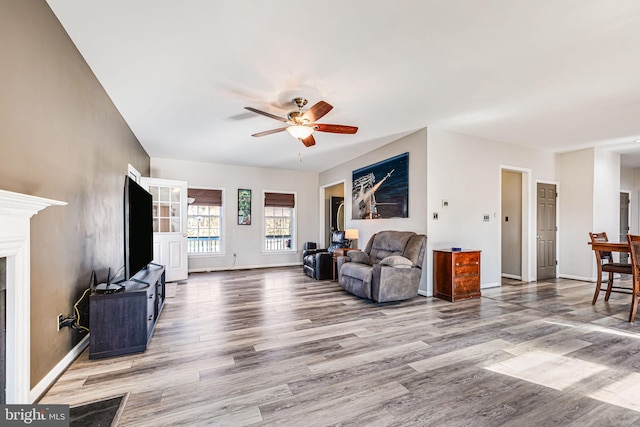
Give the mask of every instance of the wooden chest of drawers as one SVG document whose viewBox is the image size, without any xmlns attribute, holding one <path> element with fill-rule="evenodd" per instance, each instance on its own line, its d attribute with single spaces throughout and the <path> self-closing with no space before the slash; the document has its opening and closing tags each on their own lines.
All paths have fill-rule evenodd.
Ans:
<svg viewBox="0 0 640 427">
<path fill-rule="evenodd" d="M 433 269 L 433 276 L 434 296 L 443 299 L 454 302 L 455 301 L 480 297 L 480 250 L 470 250 L 454 251 L 447 249 L 445 250 L 434 250 Z"/>
</svg>

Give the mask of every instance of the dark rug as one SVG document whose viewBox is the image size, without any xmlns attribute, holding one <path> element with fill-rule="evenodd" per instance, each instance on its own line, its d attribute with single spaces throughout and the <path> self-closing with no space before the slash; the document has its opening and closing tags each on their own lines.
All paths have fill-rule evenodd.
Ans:
<svg viewBox="0 0 640 427">
<path fill-rule="evenodd" d="M 70 407 L 70 427 L 102 427 L 117 426 L 120 415 L 125 405 L 127 395 L 123 395 L 72 407 Z"/>
</svg>

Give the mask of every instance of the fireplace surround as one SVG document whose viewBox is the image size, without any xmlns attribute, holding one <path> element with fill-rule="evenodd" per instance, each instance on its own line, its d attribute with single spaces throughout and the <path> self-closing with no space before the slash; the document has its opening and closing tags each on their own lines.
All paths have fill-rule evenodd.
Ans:
<svg viewBox="0 0 640 427">
<path fill-rule="evenodd" d="M 0 258 L 6 258 L 6 328 L 6 404 L 29 404 L 30 380 L 30 217 L 49 206 L 60 205 L 66 205 L 65 202 L 0 190 Z"/>
</svg>

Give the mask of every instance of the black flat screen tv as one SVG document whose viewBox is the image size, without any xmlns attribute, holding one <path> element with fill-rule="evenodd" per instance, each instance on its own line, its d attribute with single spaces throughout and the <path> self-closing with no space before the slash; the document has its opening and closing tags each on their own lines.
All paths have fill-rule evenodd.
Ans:
<svg viewBox="0 0 640 427">
<path fill-rule="evenodd" d="M 153 237 L 152 198 L 151 194 L 134 181 L 131 177 L 127 176 L 125 181 L 124 202 L 124 230 L 125 234 L 124 243 L 125 265 L 125 280 L 129 280 L 137 273 L 153 261 Z"/>
</svg>

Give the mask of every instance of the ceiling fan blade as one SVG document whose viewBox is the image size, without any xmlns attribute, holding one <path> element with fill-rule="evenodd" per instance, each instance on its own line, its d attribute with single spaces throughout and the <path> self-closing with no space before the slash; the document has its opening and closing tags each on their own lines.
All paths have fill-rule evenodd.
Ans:
<svg viewBox="0 0 640 427">
<path fill-rule="evenodd" d="M 303 114 L 303 117 L 307 119 L 312 123 L 316 121 L 325 115 L 334 108 L 333 106 L 323 101 L 319 101 Z"/>
<path fill-rule="evenodd" d="M 316 142 L 313 136 L 314 135 L 309 135 L 308 137 L 304 139 L 300 139 L 300 140 L 306 147 L 310 147 L 316 144 Z"/>
<path fill-rule="evenodd" d="M 251 107 L 243 107 L 246 109 L 255 113 L 263 115 L 279 121 L 285 122 L 285 123 L 289 121 L 285 118 L 280 117 L 267 112 L 262 111 Z"/>
<path fill-rule="evenodd" d="M 286 130 L 286 127 L 282 127 L 284 128 L 279 128 L 265 131 L 252 134 L 253 137 L 260 137 L 276 133 Z"/>
<path fill-rule="evenodd" d="M 316 129 L 317 131 L 334 133 L 347 134 L 355 134 L 359 127 L 343 125 L 327 124 L 315 124 Z"/>
</svg>

